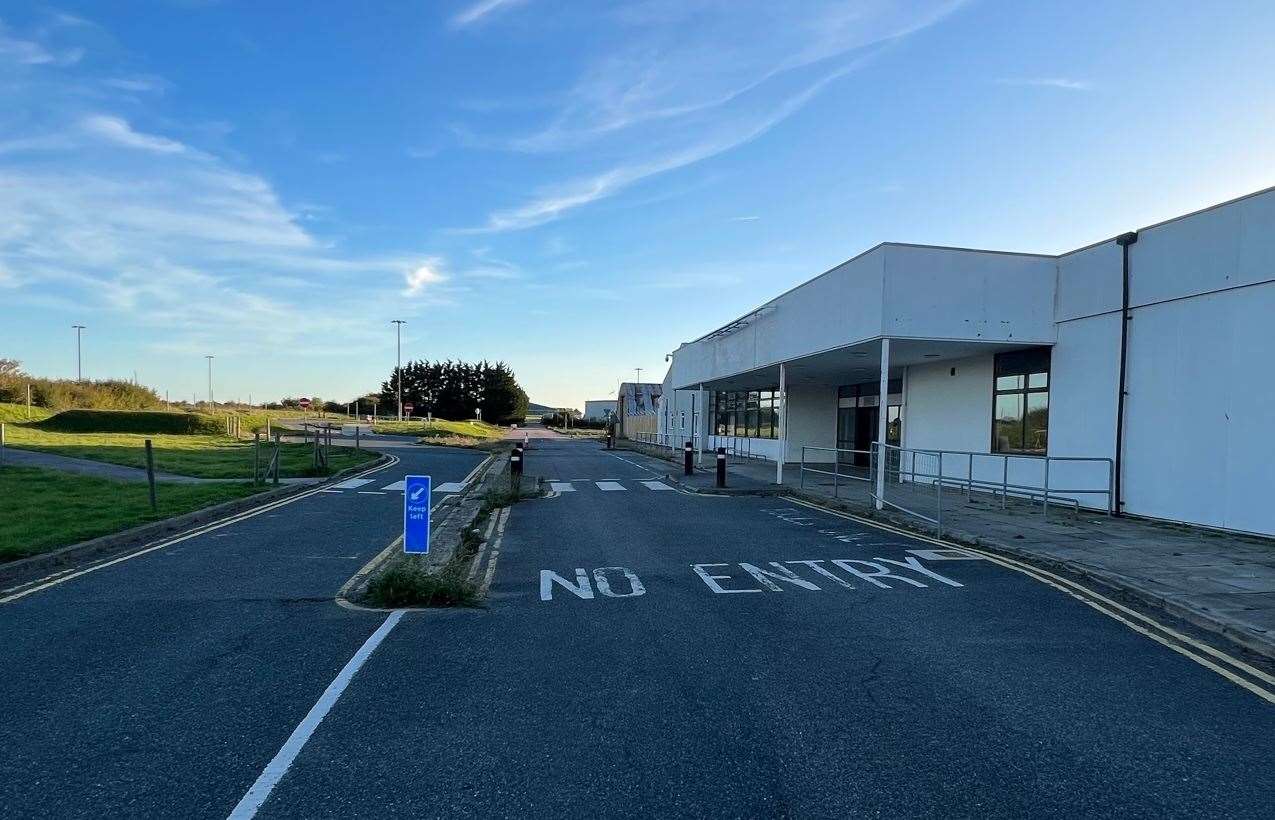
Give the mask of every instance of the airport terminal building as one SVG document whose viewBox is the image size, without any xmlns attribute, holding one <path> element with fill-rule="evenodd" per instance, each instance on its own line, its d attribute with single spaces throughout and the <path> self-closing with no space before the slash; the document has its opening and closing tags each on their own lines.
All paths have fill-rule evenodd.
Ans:
<svg viewBox="0 0 1275 820">
<path fill-rule="evenodd" d="M 671 358 L 658 411 L 658 432 L 667 438 L 775 462 L 776 482 L 793 481 L 796 464 L 834 463 L 872 470 L 874 445 L 894 465 L 917 453 L 949 453 L 939 475 L 986 486 L 1049 487 L 1090 507 L 1237 531 L 1275 535 L 1275 188 L 1257 193 L 1057 256 L 890 243 L 880 244 L 693 341 L 681 344 Z"/>
</svg>

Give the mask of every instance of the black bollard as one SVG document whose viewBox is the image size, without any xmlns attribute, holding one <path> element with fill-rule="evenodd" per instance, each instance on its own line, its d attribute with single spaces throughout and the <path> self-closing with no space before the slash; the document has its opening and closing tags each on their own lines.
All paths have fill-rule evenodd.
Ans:
<svg viewBox="0 0 1275 820">
<path fill-rule="evenodd" d="M 693 474 L 693 442 L 687 441 L 684 446 L 684 476 L 690 476 Z"/>
<path fill-rule="evenodd" d="M 524 451 L 521 446 L 515 446 L 510 459 L 511 489 L 516 492 L 519 491 L 524 465 L 523 461 Z"/>
<path fill-rule="evenodd" d="M 716 487 L 721 488 L 726 488 L 726 452 L 724 447 L 718 447 L 716 454 Z"/>
</svg>

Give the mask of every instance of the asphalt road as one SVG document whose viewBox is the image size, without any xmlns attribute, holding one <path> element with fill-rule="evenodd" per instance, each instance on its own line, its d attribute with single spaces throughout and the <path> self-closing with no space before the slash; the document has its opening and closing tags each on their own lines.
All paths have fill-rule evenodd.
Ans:
<svg viewBox="0 0 1275 820">
<path fill-rule="evenodd" d="M 694 496 L 658 486 L 665 465 L 630 453 L 606 453 L 595 443 L 545 438 L 528 453 L 528 473 L 557 480 L 555 496 L 514 506 L 500 547 L 488 608 L 386 615 L 345 612 L 331 603 L 332 592 L 399 524 L 393 515 L 352 516 L 358 498 L 319 495 L 268 521 L 246 522 L 221 541 L 189 542 L 0 607 L 5 643 L 0 700 L 12 714 L 0 730 L 0 790 L 6 815 L 228 815 L 326 688 L 378 625 L 392 626 L 297 754 L 261 807 L 260 817 L 519 816 L 1268 816 L 1275 801 L 1275 706 L 1052 587 L 992 563 L 772 498 Z M 462 476 L 474 460 L 439 453 Z"/>
<path fill-rule="evenodd" d="M 0 605 L 0 816 L 98 817 L 151 816 L 224 817 L 335 674 L 384 619 L 375 613 L 352 612 L 334 605 L 334 594 L 368 559 L 394 539 L 401 526 L 401 492 L 380 490 L 410 473 L 431 472 L 437 482 L 462 480 L 484 457 L 473 451 L 402 446 L 401 441 L 381 441 L 401 462 L 366 477 L 375 480 L 356 489 L 317 493 L 258 516 Z"/>
</svg>

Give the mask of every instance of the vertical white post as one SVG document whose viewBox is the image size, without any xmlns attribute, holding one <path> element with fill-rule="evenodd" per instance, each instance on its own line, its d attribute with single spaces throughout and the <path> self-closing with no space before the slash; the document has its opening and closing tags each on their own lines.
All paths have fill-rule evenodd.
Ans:
<svg viewBox="0 0 1275 820">
<path fill-rule="evenodd" d="M 888 398 L 889 376 L 890 338 L 883 338 L 881 342 L 878 419 L 877 476 L 877 482 L 875 506 L 877 510 L 883 509 L 884 486 L 885 482 L 887 453 L 886 447 L 888 420 Z"/>
<path fill-rule="evenodd" d="M 783 485 L 783 469 L 786 456 L 786 367 L 782 361 L 779 366 L 779 381 L 778 400 L 780 404 L 777 415 L 779 428 L 778 433 L 778 448 L 776 470 L 776 485 Z"/>
</svg>

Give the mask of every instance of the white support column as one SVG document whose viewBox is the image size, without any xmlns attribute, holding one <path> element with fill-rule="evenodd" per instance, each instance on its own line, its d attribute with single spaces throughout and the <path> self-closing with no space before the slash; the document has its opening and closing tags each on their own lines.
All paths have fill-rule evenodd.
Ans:
<svg viewBox="0 0 1275 820">
<path fill-rule="evenodd" d="M 776 469 L 776 485 L 783 485 L 783 469 L 786 458 L 786 411 L 787 407 L 786 384 L 786 369 L 785 364 L 781 362 L 779 366 L 779 398 L 780 406 L 777 414 L 779 427 L 778 434 L 778 449 Z"/>
<path fill-rule="evenodd" d="M 877 481 L 875 507 L 878 511 L 883 508 L 884 487 L 886 472 L 886 447 L 888 420 L 888 398 L 889 376 L 890 338 L 883 338 L 881 342 L 879 391 L 879 412 L 877 444 Z"/>
</svg>

